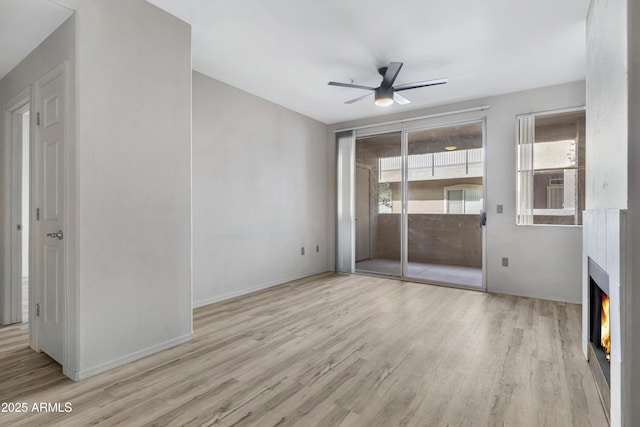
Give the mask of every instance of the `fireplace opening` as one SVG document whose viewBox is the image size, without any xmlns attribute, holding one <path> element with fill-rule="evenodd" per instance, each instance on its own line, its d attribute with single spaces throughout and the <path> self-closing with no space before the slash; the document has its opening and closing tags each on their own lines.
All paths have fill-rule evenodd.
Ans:
<svg viewBox="0 0 640 427">
<path fill-rule="evenodd" d="M 589 305 L 589 338 L 588 353 L 589 361 L 607 417 L 609 419 L 610 403 L 610 373 L 611 353 L 610 316 L 609 277 L 607 273 L 589 258 L 588 265 L 590 294 Z"/>
<path fill-rule="evenodd" d="M 590 332 L 590 342 L 596 357 L 606 379 L 607 385 L 610 385 L 610 336 L 609 313 L 609 296 L 595 280 L 592 276 L 590 279 L 591 292 L 590 307 L 591 305 L 590 314 L 591 325 Z"/>
<path fill-rule="evenodd" d="M 605 353 L 607 361 L 610 365 L 610 336 L 609 313 L 609 296 L 603 292 L 601 296 L 602 298 L 601 304 L 600 327 L 601 334 L 600 335 L 600 347 Z"/>
</svg>

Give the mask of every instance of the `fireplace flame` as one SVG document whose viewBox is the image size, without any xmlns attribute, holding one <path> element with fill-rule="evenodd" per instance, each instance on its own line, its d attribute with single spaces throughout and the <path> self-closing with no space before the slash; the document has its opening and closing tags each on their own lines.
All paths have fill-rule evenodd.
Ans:
<svg viewBox="0 0 640 427">
<path fill-rule="evenodd" d="M 603 293 L 602 295 L 601 314 L 601 345 L 605 351 L 607 360 L 610 362 L 610 338 L 609 315 L 609 296 Z"/>
</svg>

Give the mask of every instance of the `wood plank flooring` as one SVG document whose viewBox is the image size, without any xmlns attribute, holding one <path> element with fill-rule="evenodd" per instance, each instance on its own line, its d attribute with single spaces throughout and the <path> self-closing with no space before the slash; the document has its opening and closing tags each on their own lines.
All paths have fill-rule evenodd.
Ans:
<svg viewBox="0 0 640 427">
<path fill-rule="evenodd" d="M 32 352 L 27 346 L 26 332 L 15 326 L 0 328 L 0 402 L 40 402 L 71 402 L 71 413 L 0 413 L 0 426 L 84 426 L 88 425 L 167 426 L 549 426 L 607 426 L 590 370 L 580 351 L 580 306 L 576 305 L 417 284 L 381 278 L 330 273 L 305 279 L 194 310 L 194 341 L 74 384 L 61 374 L 61 368 L 45 355 Z"/>
</svg>

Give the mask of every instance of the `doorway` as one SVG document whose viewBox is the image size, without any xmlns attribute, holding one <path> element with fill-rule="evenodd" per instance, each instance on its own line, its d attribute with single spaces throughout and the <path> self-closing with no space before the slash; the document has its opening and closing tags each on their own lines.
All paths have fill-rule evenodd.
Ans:
<svg viewBox="0 0 640 427">
<path fill-rule="evenodd" d="M 30 250 L 29 246 L 30 224 L 30 177 L 31 173 L 30 162 L 30 119 L 30 90 L 26 90 L 9 102 L 4 112 L 4 120 L 6 128 L 5 151 L 8 160 L 7 175 L 7 184 L 5 188 L 8 193 L 6 216 L 8 228 L 5 243 L 11 254 L 8 260 L 8 268 L 6 272 L 6 283 L 3 292 L 6 299 L 6 304 L 3 308 L 2 323 L 7 324 L 23 323 L 23 328 L 28 328 L 29 316 L 29 286 Z"/>
<path fill-rule="evenodd" d="M 484 135 L 484 120 L 466 122 L 378 135 L 359 137 L 355 139 L 355 272 L 387 275 L 431 283 L 476 288 L 484 288 L 484 202 L 485 198 Z"/>
</svg>

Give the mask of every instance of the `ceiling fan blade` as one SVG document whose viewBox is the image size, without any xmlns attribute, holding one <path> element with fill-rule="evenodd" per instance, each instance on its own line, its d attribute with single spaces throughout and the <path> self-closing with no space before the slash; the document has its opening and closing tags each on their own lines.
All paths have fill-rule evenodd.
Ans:
<svg viewBox="0 0 640 427">
<path fill-rule="evenodd" d="M 358 85 L 346 83 L 334 82 L 331 81 L 327 84 L 329 85 L 343 87 L 353 88 L 369 90 L 375 90 L 375 88 L 367 86 Z"/>
<path fill-rule="evenodd" d="M 425 81 L 406 84 L 399 85 L 394 87 L 394 91 L 400 91 L 430 86 L 445 84 L 449 81 L 446 77 L 442 79 L 438 79 Z"/>
<path fill-rule="evenodd" d="M 397 103 L 401 105 L 404 105 L 410 103 L 411 101 L 396 93 L 394 93 L 394 95 L 393 100 Z"/>
<path fill-rule="evenodd" d="M 381 86 L 388 87 L 392 86 L 397 77 L 399 72 L 403 65 L 403 62 L 390 62 L 383 77 L 383 80 Z"/>
<path fill-rule="evenodd" d="M 345 104 L 352 104 L 356 102 L 360 101 L 369 97 L 371 97 L 375 94 L 372 92 L 367 94 L 351 100 L 345 102 Z"/>
</svg>

